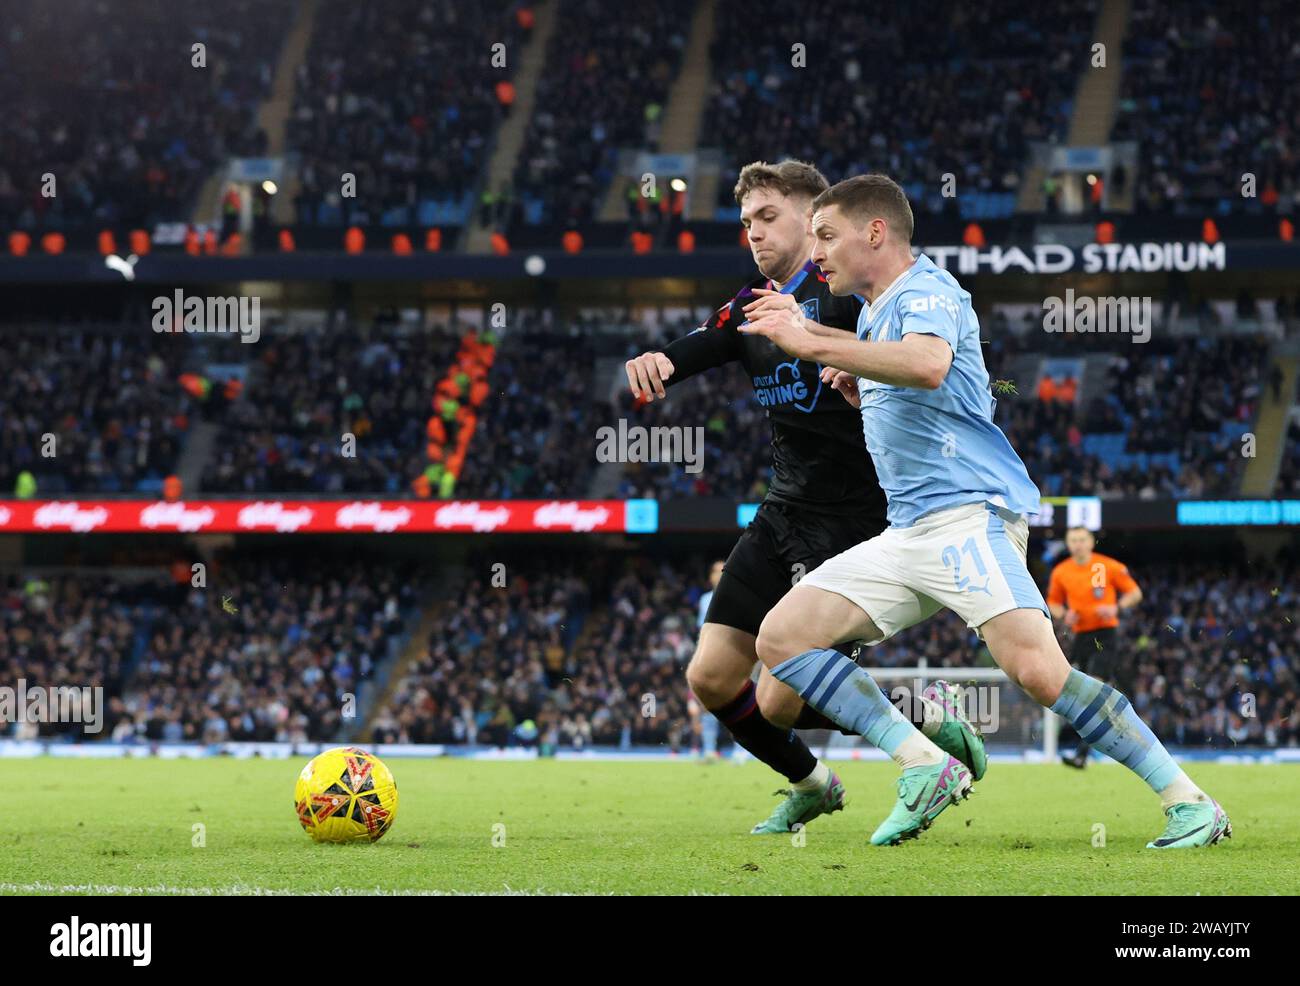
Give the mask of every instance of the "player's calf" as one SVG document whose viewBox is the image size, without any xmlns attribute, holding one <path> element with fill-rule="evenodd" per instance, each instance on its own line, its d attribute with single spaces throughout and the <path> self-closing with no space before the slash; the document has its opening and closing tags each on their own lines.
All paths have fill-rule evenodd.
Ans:
<svg viewBox="0 0 1300 986">
<path fill-rule="evenodd" d="M 805 707 L 803 700 L 788 686 L 774 678 L 765 666 L 761 669 L 757 687 L 757 700 L 764 717 L 777 726 L 788 729 L 796 726 Z"/>
<path fill-rule="evenodd" d="M 687 681 L 704 706 L 730 731 L 737 744 L 786 778 L 790 785 L 785 799 L 770 816 L 751 830 L 755 834 L 789 832 L 795 823 L 804 823 L 819 815 L 839 810 L 844 804 L 843 785 L 810 751 L 788 725 L 775 724 L 760 708 L 758 692 L 750 676 L 757 660 L 753 635 L 724 625 L 705 623 L 698 647 L 687 670 Z M 789 697 L 770 696 L 769 705 L 778 716 L 786 716 L 791 724 L 799 709 L 787 706 L 798 698 L 784 688 Z"/>
<path fill-rule="evenodd" d="M 1047 621 L 1034 610 L 1013 610 L 988 621 L 980 629 L 995 661 L 1035 699 L 1070 722 L 1083 742 L 1120 762 L 1142 778 L 1159 796 L 1169 821 L 1165 833 L 1148 845 L 1153 848 L 1176 848 L 1214 844 L 1232 832 L 1225 812 L 1188 777 L 1132 707 L 1127 697 L 1109 685 L 1068 666 Z"/>
<path fill-rule="evenodd" d="M 927 827 L 942 810 L 967 794 L 972 780 L 968 769 L 925 736 L 897 709 L 866 671 L 830 645 L 852 635 L 874 640 L 880 635 L 866 613 L 843 596 L 810 586 L 796 586 L 765 619 L 757 640 L 757 654 L 775 677 L 799 693 L 800 698 L 852 732 L 858 733 L 888 754 L 903 770 L 896 807 L 871 837 L 874 844 L 891 844 L 914 836 Z"/>
</svg>

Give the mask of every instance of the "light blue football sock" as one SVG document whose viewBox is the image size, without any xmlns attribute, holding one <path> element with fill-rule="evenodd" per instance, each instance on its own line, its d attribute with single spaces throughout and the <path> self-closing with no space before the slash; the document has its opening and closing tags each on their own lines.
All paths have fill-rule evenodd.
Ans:
<svg viewBox="0 0 1300 986">
<path fill-rule="evenodd" d="M 798 655 L 770 669 L 772 675 L 799 693 L 804 701 L 844 728 L 860 735 L 892 757 L 902 742 L 917 731 L 915 726 L 891 703 L 873 679 L 850 658 L 833 649 L 814 649 Z"/>
<path fill-rule="evenodd" d="M 1051 709 L 1071 723 L 1085 743 L 1102 751 L 1135 772 L 1159 794 L 1180 774 L 1180 768 L 1150 729 L 1138 716 L 1125 696 L 1110 686 L 1073 668 L 1061 693 Z"/>
</svg>

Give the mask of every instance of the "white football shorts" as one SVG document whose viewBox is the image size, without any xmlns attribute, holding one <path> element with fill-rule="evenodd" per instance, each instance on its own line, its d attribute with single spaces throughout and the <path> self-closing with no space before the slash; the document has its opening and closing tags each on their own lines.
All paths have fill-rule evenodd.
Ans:
<svg viewBox="0 0 1300 986">
<path fill-rule="evenodd" d="M 989 503 L 973 503 L 939 511 L 922 517 L 910 528 L 888 528 L 884 532 L 827 560 L 798 582 L 837 593 L 852 601 L 868 614 L 882 635 L 864 643 L 877 644 L 947 608 L 957 613 L 973 629 L 1001 614 L 1018 608 L 1036 608 L 1051 618 L 1042 596 L 1027 569 L 1028 522 L 1024 517 Z"/>
</svg>

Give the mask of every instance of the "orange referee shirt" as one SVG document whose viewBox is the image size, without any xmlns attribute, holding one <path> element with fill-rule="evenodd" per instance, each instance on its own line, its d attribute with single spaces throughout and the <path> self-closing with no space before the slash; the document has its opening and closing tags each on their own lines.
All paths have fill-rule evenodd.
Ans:
<svg viewBox="0 0 1300 986">
<path fill-rule="evenodd" d="M 1073 631 L 1083 633 L 1119 626 L 1117 617 L 1100 618 L 1096 612 L 1098 606 L 1116 606 L 1119 596 L 1136 588 L 1136 583 L 1125 565 L 1114 559 L 1093 551 L 1089 564 L 1079 565 L 1071 556 L 1057 564 L 1051 573 L 1047 601 L 1052 604 L 1063 605 L 1078 615 Z"/>
</svg>

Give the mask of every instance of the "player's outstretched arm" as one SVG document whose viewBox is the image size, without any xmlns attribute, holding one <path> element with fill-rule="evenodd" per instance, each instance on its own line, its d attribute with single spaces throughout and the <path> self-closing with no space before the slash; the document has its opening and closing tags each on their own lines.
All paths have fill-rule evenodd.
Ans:
<svg viewBox="0 0 1300 986">
<path fill-rule="evenodd" d="M 699 328 L 667 344 L 662 351 L 644 353 L 625 364 L 630 389 L 634 396 L 650 402 L 657 398 L 664 400 L 668 386 L 679 383 L 705 370 L 720 366 L 739 358 L 739 339 L 732 325 L 732 301 L 720 308 Z"/>
<path fill-rule="evenodd" d="M 756 320 L 737 327 L 740 333 L 765 336 L 790 355 L 838 368 L 849 374 L 900 387 L 933 390 L 942 385 L 952 361 L 952 348 L 940 337 L 918 332 L 910 333 L 899 342 L 865 342 L 841 333 L 826 335 L 812 333 L 786 313 L 762 315 Z"/>
<path fill-rule="evenodd" d="M 736 327 L 739 333 L 766 336 L 788 354 L 838 368 L 848 373 L 894 386 L 932 390 L 940 387 L 952 362 L 953 352 L 950 343 L 940 336 L 924 331 L 908 332 L 899 342 L 865 342 L 818 325 L 807 318 L 791 296 L 759 289 L 754 292 L 760 298 L 744 307 L 748 321 Z"/>
<path fill-rule="evenodd" d="M 835 366 L 855 375 L 893 386 L 930 390 L 936 389 L 942 385 L 952 361 L 952 349 L 943 338 L 923 333 L 910 333 L 899 342 L 867 342 L 852 338 L 832 338 L 814 337 L 811 358 L 821 363 Z"/>
</svg>

